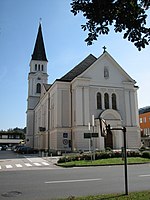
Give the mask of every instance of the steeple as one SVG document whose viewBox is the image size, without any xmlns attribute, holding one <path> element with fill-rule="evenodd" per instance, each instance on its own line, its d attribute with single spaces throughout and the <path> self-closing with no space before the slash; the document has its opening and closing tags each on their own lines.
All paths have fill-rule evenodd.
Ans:
<svg viewBox="0 0 150 200">
<path fill-rule="evenodd" d="M 41 22 L 39 25 L 38 32 L 36 40 L 34 49 L 30 63 L 30 71 L 28 75 L 28 89 L 27 108 L 27 131 L 26 136 L 27 146 L 34 147 L 34 136 L 35 132 L 33 124 L 34 124 L 35 113 L 34 110 L 36 106 L 40 100 L 41 92 L 42 92 L 43 84 L 47 84 L 48 80 L 47 67 L 48 62 L 46 56 L 43 38 L 42 33 Z"/>
<path fill-rule="evenodd" d="M 35 45 L 34 50 L 32 56 L 32 60 L 34 60 L 47 61 L 45 49 L 44 44 L 42 33 L 42 31 L 41 22 L 39 25 L 38 32 Z"/>
</svg>

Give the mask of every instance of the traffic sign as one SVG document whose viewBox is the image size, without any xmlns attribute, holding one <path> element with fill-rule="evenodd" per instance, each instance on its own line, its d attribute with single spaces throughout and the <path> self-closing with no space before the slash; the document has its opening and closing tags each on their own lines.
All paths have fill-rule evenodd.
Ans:
<svg viewBox="0 0 150 200">
<path fill-rule="evenodd" d="M 84 137 L 85 139 L 89 139 L 95 137 L 93 138 L 99 137 L 99 134 L 97 133 L 84 133 Z"/>
<path fill-rule="evenodd" d="M 63 144 L 66 145 L 68 144 L 68 140 L 67 139 L 63 139 Z"/>
<path fill-rule="evenodd" d="M 91 138 L 91 133 L 84 133 L 84 138 L 87 139 Z"/>
<path fill-rule="evenodd" d="M 63 134 L 63 138 L 68 138 L 68 133 L 64 132 Z"/>
</svg>

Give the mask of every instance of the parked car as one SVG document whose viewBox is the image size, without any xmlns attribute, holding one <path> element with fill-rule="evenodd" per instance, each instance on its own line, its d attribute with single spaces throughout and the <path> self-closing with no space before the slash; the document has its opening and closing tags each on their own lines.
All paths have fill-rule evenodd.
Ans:
<svg viewBox="0 0 150 200">
<path fill-rule="evenodd" d="M 20 147 L 17 149 L 17 153 L 26 154 L 31 154 L 38 153 L 38 150 L 30 147 L 22 146 L 24 147 Z"/>
<path fill-rule="evenodd" d="M 7 146 L 6 145 L 2 145 L 1 148 L 1 150 L 7 150 Z"/>
<path fill-rule="evenodd" d="M 24 147 L 23 145 L 16 145 L 18 146 L 14 146 L 12 149 L 13 151 L 17 153 L 19 148 Z"/>
</svg>

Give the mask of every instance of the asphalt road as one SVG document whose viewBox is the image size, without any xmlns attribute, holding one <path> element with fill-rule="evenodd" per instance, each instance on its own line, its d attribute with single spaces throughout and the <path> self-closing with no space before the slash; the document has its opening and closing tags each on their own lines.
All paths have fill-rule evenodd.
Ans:
<svg viewBox="0 0 150 200">
<path fill-rule="evenodd" d="M 124 182 L 124 166 L 113 166 L 109 167 L 97 167 L 77 168 L 61 169 L 63 168 L 43 169 L 15 171 L 4 171 L 0 172 L 0 199 L 3 200 L 9 199 L 14 200 L 48 200 L 61 197 L 75 196 L 92 195 L 108 193 L 124 193 L 125 189 Z M 128 174 L 129 192 L 134 191 L 150 190 L 150 164 L 145 164 L 143 165 L 134 165 L 128 166 Z"/>
</svg>

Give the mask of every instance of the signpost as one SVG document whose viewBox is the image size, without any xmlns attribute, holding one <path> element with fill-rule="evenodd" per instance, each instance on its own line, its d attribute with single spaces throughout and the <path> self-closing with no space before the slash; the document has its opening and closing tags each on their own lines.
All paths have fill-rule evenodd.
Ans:
<svg viewBox="0 0 150 200">
<path fill-rule="evenodd" d="M 68 139 L 68 133 L 64 132 L 63 135 L 63 141 L 65 152 L 65 162 L 66 160 L 66 149 L 69 142 Z"/>
<path fill-rule="evenodd" d="M 91 134 L 91 132 L 85 133 L 84 134 L 84 139 L 89 139 L 89 152 L 91 149 L 91 162 L 92 160 L 92 146 L 93 148 L 93 160 L 95 160 L 95 145 L 93 140 L 95 139 L 93 138 L 98 138 L 99 137 L 99 133 L 94 132 L 94 125 L 95 127 L 94 123 L 95 119 L 93 114 L 92 116 L 92 126 L 93 130 Z M 88 124 L 88 130 L 90 131 L 91 126 L 90 125 L 90 121 Z"/>
<path fill-rule="evenodd" d="M 121 130 L 123 132 L 124 144 L 123 150 L 124 154 L 124 164 L 125 180 L 125 195 L 128 195 L 128 182 L 127 167 L 127 157 L 126 142 L 126 129 L 125 127 L 115 128 L 110 127 L 110 124 L 107 124 L 104 119 L 100 119 L 100 126 L 101 134 L 103 137 L 107 137 L 107 133 L 113 130 Z"/>
</svg>

